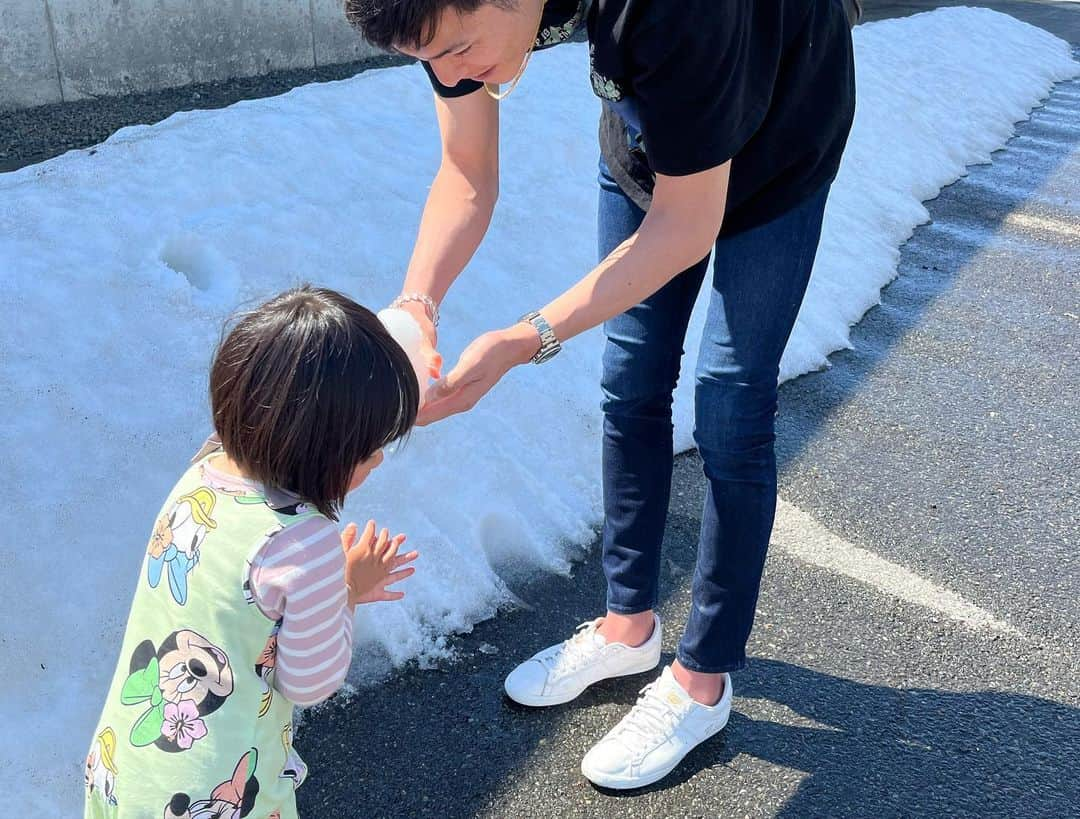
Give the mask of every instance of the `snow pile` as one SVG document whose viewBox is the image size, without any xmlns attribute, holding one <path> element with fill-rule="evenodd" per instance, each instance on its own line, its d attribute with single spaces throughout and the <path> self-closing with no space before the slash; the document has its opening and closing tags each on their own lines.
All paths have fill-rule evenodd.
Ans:
<svg viewBox="0 0 1080 819">
<path fill-rule="evenodd" d="M 439 151 L 429 86 L 419 67 L 374 72 L 220 110 L 178 114 L 155 126 L 126 128 L 102 145 L 0 177 L 0 273 L 4 284 L 0 322 L 0 403 L 11 522 L 0 543 L 0 677 L 8 741 L 2 762 L 12 804 L 34 805 L 35 816 L 77 814 L 82 760 L 111 674 L 138 566 L 159 503 L 208 429 L 204 381 L 221 322 L 234 308 L 304 280 L 338 288 L 377 308 L 396 294 Z M 521 367 L 472 413 L 422 431 L 355 496 L 348 513 L 405 531 L 423 554 L 405 602 L 361 611 L 354 680 L 411 658 L 439 655 L 442 636 L 493 615 L 510 598 L 504 580 L 515 573 L 566 570 L 599 521 L 599 334 L 593 331 L 544 368 Z M 900 244 L 927 214 L 920 203 L 1002 144 L 1053 83 L 1078 73 L 1063 41 L 988 10 L 952 9 L 857 29 L 859 104 L 855 131 L 827 213 L 825 235 L 811 290 L 784 362 L 784 377 L 821 366 L 894 274 Z M 572 45 L 537 55 L 517 93 L 503 105 L 503 196 L 488 240 L 445 304 L 441 348 L 450 363 L 472 337 L 545 302 L 593 265 L 597 101 L 589 91 L 586 48 Z M 689 444 L 689 379 L 677 401 L 680 446 Z"/>
</svg>

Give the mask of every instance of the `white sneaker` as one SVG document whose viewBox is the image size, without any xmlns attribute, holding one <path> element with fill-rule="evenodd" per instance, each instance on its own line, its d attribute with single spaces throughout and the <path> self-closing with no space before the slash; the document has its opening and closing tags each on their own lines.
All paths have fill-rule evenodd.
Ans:
<svg viewBox="0 0 1080 819">
<path fill-rule="evenodd" d="M 504 687 L 508 696 L 520 704 L 537 707 L 561 704 L 573 700 L 591 685 L 601 680 L 646 672 L 656 667 L 660 661 L 662 633 L 659 617 L 654 614 L 654 629 L 649 639 L 641 646 L 633 647 L 620 643 L 609 643 L 596 631 L 603 618 L 581 624 L 572 638 L 541 651 L 515 668 L 505 679 Z"/>
<path fill-rule="evenodd" d="M 659 679 L 645 687 L 636 705 L 609 733 L 586 754 L 580 765 L 583 775 L 598 786 L 614 789 L 627 789 L 643 787 L 657 782 L 673 770 L 692 749 L 724 728 L 730 716 L 732 691 L 730 675 L 725 674 L 725 689 L 720 701 L 712 707 L 695 702 L 676 680 L 669 666 L 664 669 Z"/>
</svg>

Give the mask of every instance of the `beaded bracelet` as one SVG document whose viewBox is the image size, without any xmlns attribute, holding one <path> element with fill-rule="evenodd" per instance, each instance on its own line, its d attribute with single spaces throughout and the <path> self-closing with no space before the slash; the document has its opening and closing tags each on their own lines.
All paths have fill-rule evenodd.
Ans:
<svg viewBox="0 0 1080 819">
<path fill-rule="evenodd" d="M 390 307 L 395 308 L 409 302 L 416 302 L 421 303 L 424 307 L 429 319 L 435 327 L 438 327 L 440 318 L 439 309 L 434 300 L 429 296 L 425 294 L 417 292 L 409 292 L 399 296 L 391 303 Z"/>
</svg>

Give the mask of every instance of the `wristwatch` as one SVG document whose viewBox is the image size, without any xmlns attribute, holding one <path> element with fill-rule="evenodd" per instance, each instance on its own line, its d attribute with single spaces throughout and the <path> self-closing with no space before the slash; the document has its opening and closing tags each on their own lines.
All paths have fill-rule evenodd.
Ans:
<svg viewBox="0 0 1080 819">
<path fill-rule="evenodd" d="M 541 347 L 531 360 L 535 364 L 541 364 L 551 359 L 561 350 L 562 346 L 548 322 L 538 311 L 533 311 L 521 317 L 520 321 L 529 323 L 534 327 L 539 335 Z"/>
</svg>

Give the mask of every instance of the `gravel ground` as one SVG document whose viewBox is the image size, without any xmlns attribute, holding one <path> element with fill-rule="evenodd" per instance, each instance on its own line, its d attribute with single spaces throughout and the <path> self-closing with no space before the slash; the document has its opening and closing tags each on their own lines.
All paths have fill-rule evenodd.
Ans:
<svg viewBox="0 0 1080 819">
<path fill-rule="evenodd" d="M 345 79 L 367 69 L 406 64 L 409 60 L 389 56 L 356 62 L 309 69 L 276 72 L 261 76 L 185 86 L 175 89 L 49 105 L 15 111 L 0 112 L 0 172 L 9 171 L 59 155 L 69 150 L 98 144 L 119 129 L 131 125 L 156 123 L 179 111 L 221 108 L 242 100 L 274 96 L 309 83 Z"/>
</svg>

